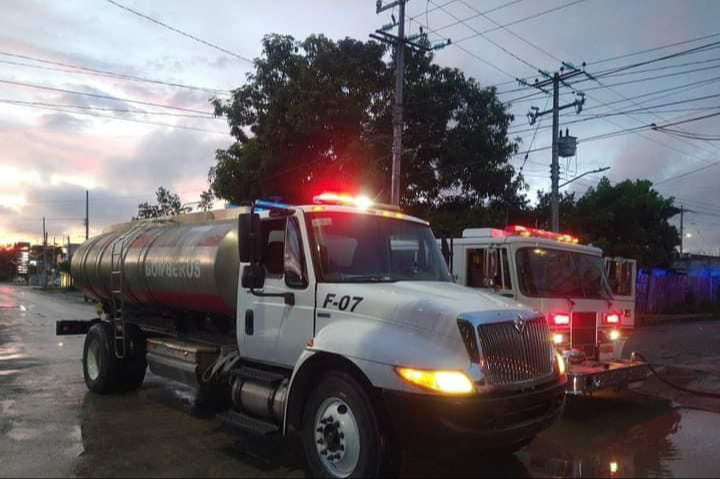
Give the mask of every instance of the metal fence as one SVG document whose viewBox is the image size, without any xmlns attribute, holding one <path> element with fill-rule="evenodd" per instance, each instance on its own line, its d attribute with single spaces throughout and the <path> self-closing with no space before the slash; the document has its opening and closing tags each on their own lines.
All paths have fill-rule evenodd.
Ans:
<svg viewBox="0 0 720 479">
<path fill-rule="evenodd" d="M 691 277 L 683 275 L 668 274 L 664 275 L 653 275 L 652 273 L 640 272 L 638 278 L 636 305 L 638 314 L 668 314 L 714 312 L 720 310 L 720 277 Z"/>
</svg>

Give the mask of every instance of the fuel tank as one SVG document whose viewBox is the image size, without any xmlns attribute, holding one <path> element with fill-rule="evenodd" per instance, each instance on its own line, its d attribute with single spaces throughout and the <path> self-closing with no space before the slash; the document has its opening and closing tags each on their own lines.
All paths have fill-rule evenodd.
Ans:
<svg viewBox="0 0 720 479">
<path fill-rule="evenodd" d="M 121 296 L 130 304 L 155 306 L 218 314 L 235 318 L 239 270 L 238 227 L 237 216 L 242 212 L 238 209 L 232 213 L 218 214 L 208 213 L 144 223 L 131 223 L 117 227 L 86 242 L 74 255 L 71 267 L 75 283 L 84 293 L 103 301 L 111 300 L 112 287 L 122 291 Z M 112 279 L 112 256 L 115 243 L 115 253 L 123 252 L 115 259 L 122 262 L 122 279 L 117 275 Z M 125 243 L 125 248 L 120 248 L 120 243 Z"/>
</svg>

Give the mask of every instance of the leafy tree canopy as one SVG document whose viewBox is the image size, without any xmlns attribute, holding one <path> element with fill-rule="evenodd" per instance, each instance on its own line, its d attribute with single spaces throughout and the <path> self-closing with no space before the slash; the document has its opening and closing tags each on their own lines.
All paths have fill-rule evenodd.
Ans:
<svg viewBox="0 0 720 479">
<path fill-rule="evenodd" d="M 347 38 L 336 42 L 323 36 L 311 36 L 301 42 L 289 36 L 271 35 L 264 39 L 262 57 L 256 60 L 256 69 L 228 100 L 214 99 L 215 113 L 226 117 L 236 142 L 227 149 L 217 151 L 216 164 L 208 175 L 216 196 L 237 204 L 261 197 L 281 197 L 288 201 L 304 202 L 322 190 L 364 191 L 375 194 L 380 201 L 388 201 L 390 192 L 394 64 L 384 45 Z M 514 181 L 515 171 L 508 161 L 517 150 L 517 145 L 508 140 L 507 133 L 512 118 L 498 99 L 494 88 L 487 89 L 458 70 L 436 66 L 429 55 L 407 52 L 402 202 L 407 207 L 451 203 L 459 198 L 474 207 L 516 200 L 522 182 Z"/>
<path fill-rule="evenodd" d="M 138 213 L 134 220 L 166 217 L 171 216 L 175 216 L 189 212 L 191 208 L 184 207 L 179 195 L 171 192 L 162 186 L 156 191 L 156 198 L 157 204 L 151 204 L 144 202 L 138 205 Z"/>
<path fill-rule="evenodd" d="M 561 201 L 561 220 L 562 230 L 572 232 L 580 236 L 583 241 L 602 248 L 606 256 L 637 259 L 642 267 L 665 266 L 670 264 L 680 243 L 679 231 L 668 222 L 681 211 L 674 204 L 674 198 L 665 198 L 652 188 L 652 183 L 646 180 L 626 181 L 612 185 L 608 178 L 603 178 L 598 185 L 590 189 L 577 200 L 574 194 L 565 194 Z M 541 227 L 547 228 L 550 215 L 550 196 L 541 194 L 535 211 Z"/>
</svg>

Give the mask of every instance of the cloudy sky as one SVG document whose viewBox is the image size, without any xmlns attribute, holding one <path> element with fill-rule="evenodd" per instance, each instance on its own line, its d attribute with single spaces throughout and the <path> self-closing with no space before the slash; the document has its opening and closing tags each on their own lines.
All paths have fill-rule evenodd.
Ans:
<svg viewBox="0 0 720 479">
<path fill-rule="evenodd" d="M 0 244 L 23 239 L 40 240 L 42 217 L 47 217 L 50 237 L 82 239 L 85 189 L 90 189 L 92 233 L 111 223 L 127 220 L 160 184 L 179 192 L 185 202 L 196 201 L 207 185 L 207 171 L 214 162 L 214 151 L 231 143 L 224 121 L 210 118 L 208 99 L 241 85 L 252 64 L 246 60 L 259 56 L 261 38 L 272 31 L 301 37 L 318 32 L 337 39 L 347 36 L 364 39 L 371 31 L 390 20 L 390 13 L 375 15 L 375 0 L 172 0 L 117 0 L 121 4 L 224 49 L 225 53 L 169 30 L 105 0 L 2 0 L 0 43 Z M 562 161 L 565 179 L 604 166 L 611 180 L 649 178 L 660 183 L 657 189 L 688 206 L 686 249 L 717 253 L 720 249 L 720 201 L 715 193 L 720 185 L 719 144 L 696 136 L 717 136 L 719 122 L 716 117 L 675 126 L 686 137 L 642 128 L 693 119 L 720 111 L 720 50 L 712 43 L 720 41 L 720 2 L 709 0 L 409 0 L 410 33 L 424 26 L 434 40 L 453 39 L 454 45 L 437 53 L 436 59 L 441 65 L 459 67 L 485 85 L 496 85 L 518 118 L 511 131 L 523 140 L 521 149 L 533 149 L 524 168 L 532 190 L 548 189 L 550 117 L 531 129 L 525 117 L 530 107 L 550 106 L 544 93 L 524 99 L 535 90 L 519 89 L 515 77 L 535 79 L 538 69 L 557 70 L 562 60 L 578 65 L 584 62 L 599 81 L 585 80 L 574 87 L 586 94 L 585 110 L 579 115 L 569 108 L 560 119 L 580 140 L 577 158 Z M 600 176 L 588 176 L 566 188 L 581 192 L 594 184 Z M 563 103 L 574 101 L 575 92 L 564 88 Z M 625 131 L 617 137 L 594 139 L 602 134 Z M 646 61 L 651 63 L 631 69 L 613 70 Z M 512 161 L 520 169 L 523 154 Z M 97 70 L 125 76 L 97 74 Z"/>
</svg>

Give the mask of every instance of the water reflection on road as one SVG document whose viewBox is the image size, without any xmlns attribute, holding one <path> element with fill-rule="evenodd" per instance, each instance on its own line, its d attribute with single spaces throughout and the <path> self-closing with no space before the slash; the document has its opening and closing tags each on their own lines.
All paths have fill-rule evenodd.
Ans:
<svg viewBox="0 0 720 479">
<path fill-rule="evenodd" d="M 83 384 L 81 364 L 82 338 L 64 338 L 62 347 L 54 335 L 54 318 L 90 319 L 95 311 L 80 301 L 60 301 L 29 291 L 14 291 L 0 285 L 0 305 L 11 307 L 0 309 L 0 477 L 37 476 L 126 477 L 302 477 L 302 456 L 296 444 L 277 438 L 258 438 L 227 429 L 216 419 L 204 417 L 197 406 L 193 391 L 151 375 L 139 393 L 104 397 L 89 394 Z M 515 457 L 481 457 L 471 444 L 449 443 L 434 457 L 419 457 L 409 450 L 401 474 L 406 477 L 715 477 L 720 476 L 720 415 L 700 411 L 677 409 L 665 402 L 623 391 L 571 402 L 563 419 Z"/>
<path fill-rule="evenodd" d="M 715 452 L 720 446 L 716 433 L 720 426 L 720 416 L 705 412 L 674 409 L 666 403 L 624 393 L 578 401 L 570 405 L 566 417 L 555 427 L 517 455 L 505 458 L 480 456 L 467 444 L 450 444 L 434 458 L 414 456 L 410 450 L 404 460 L 402 475 L 406 477 L 486 477 L 619 478 L 642 477 L 715 477 L 720 470 L 720 459 Z M 80 476 L 123 476 L 141 470 L 148 476 L 168 475 L 190 477 L 199 474 L 215 477 L 245 476 L 278 477 L 302 477 L 302 459 L 297 447 L 282 439 L 249 436 L 227 429 L 215 420 L 199 418 L 191 390 L 155 379 L 138 395 L 102 398 L 87 394 L 82 407 L 81 420 L 84 451 L 74 472 Z"/>
</svg>

